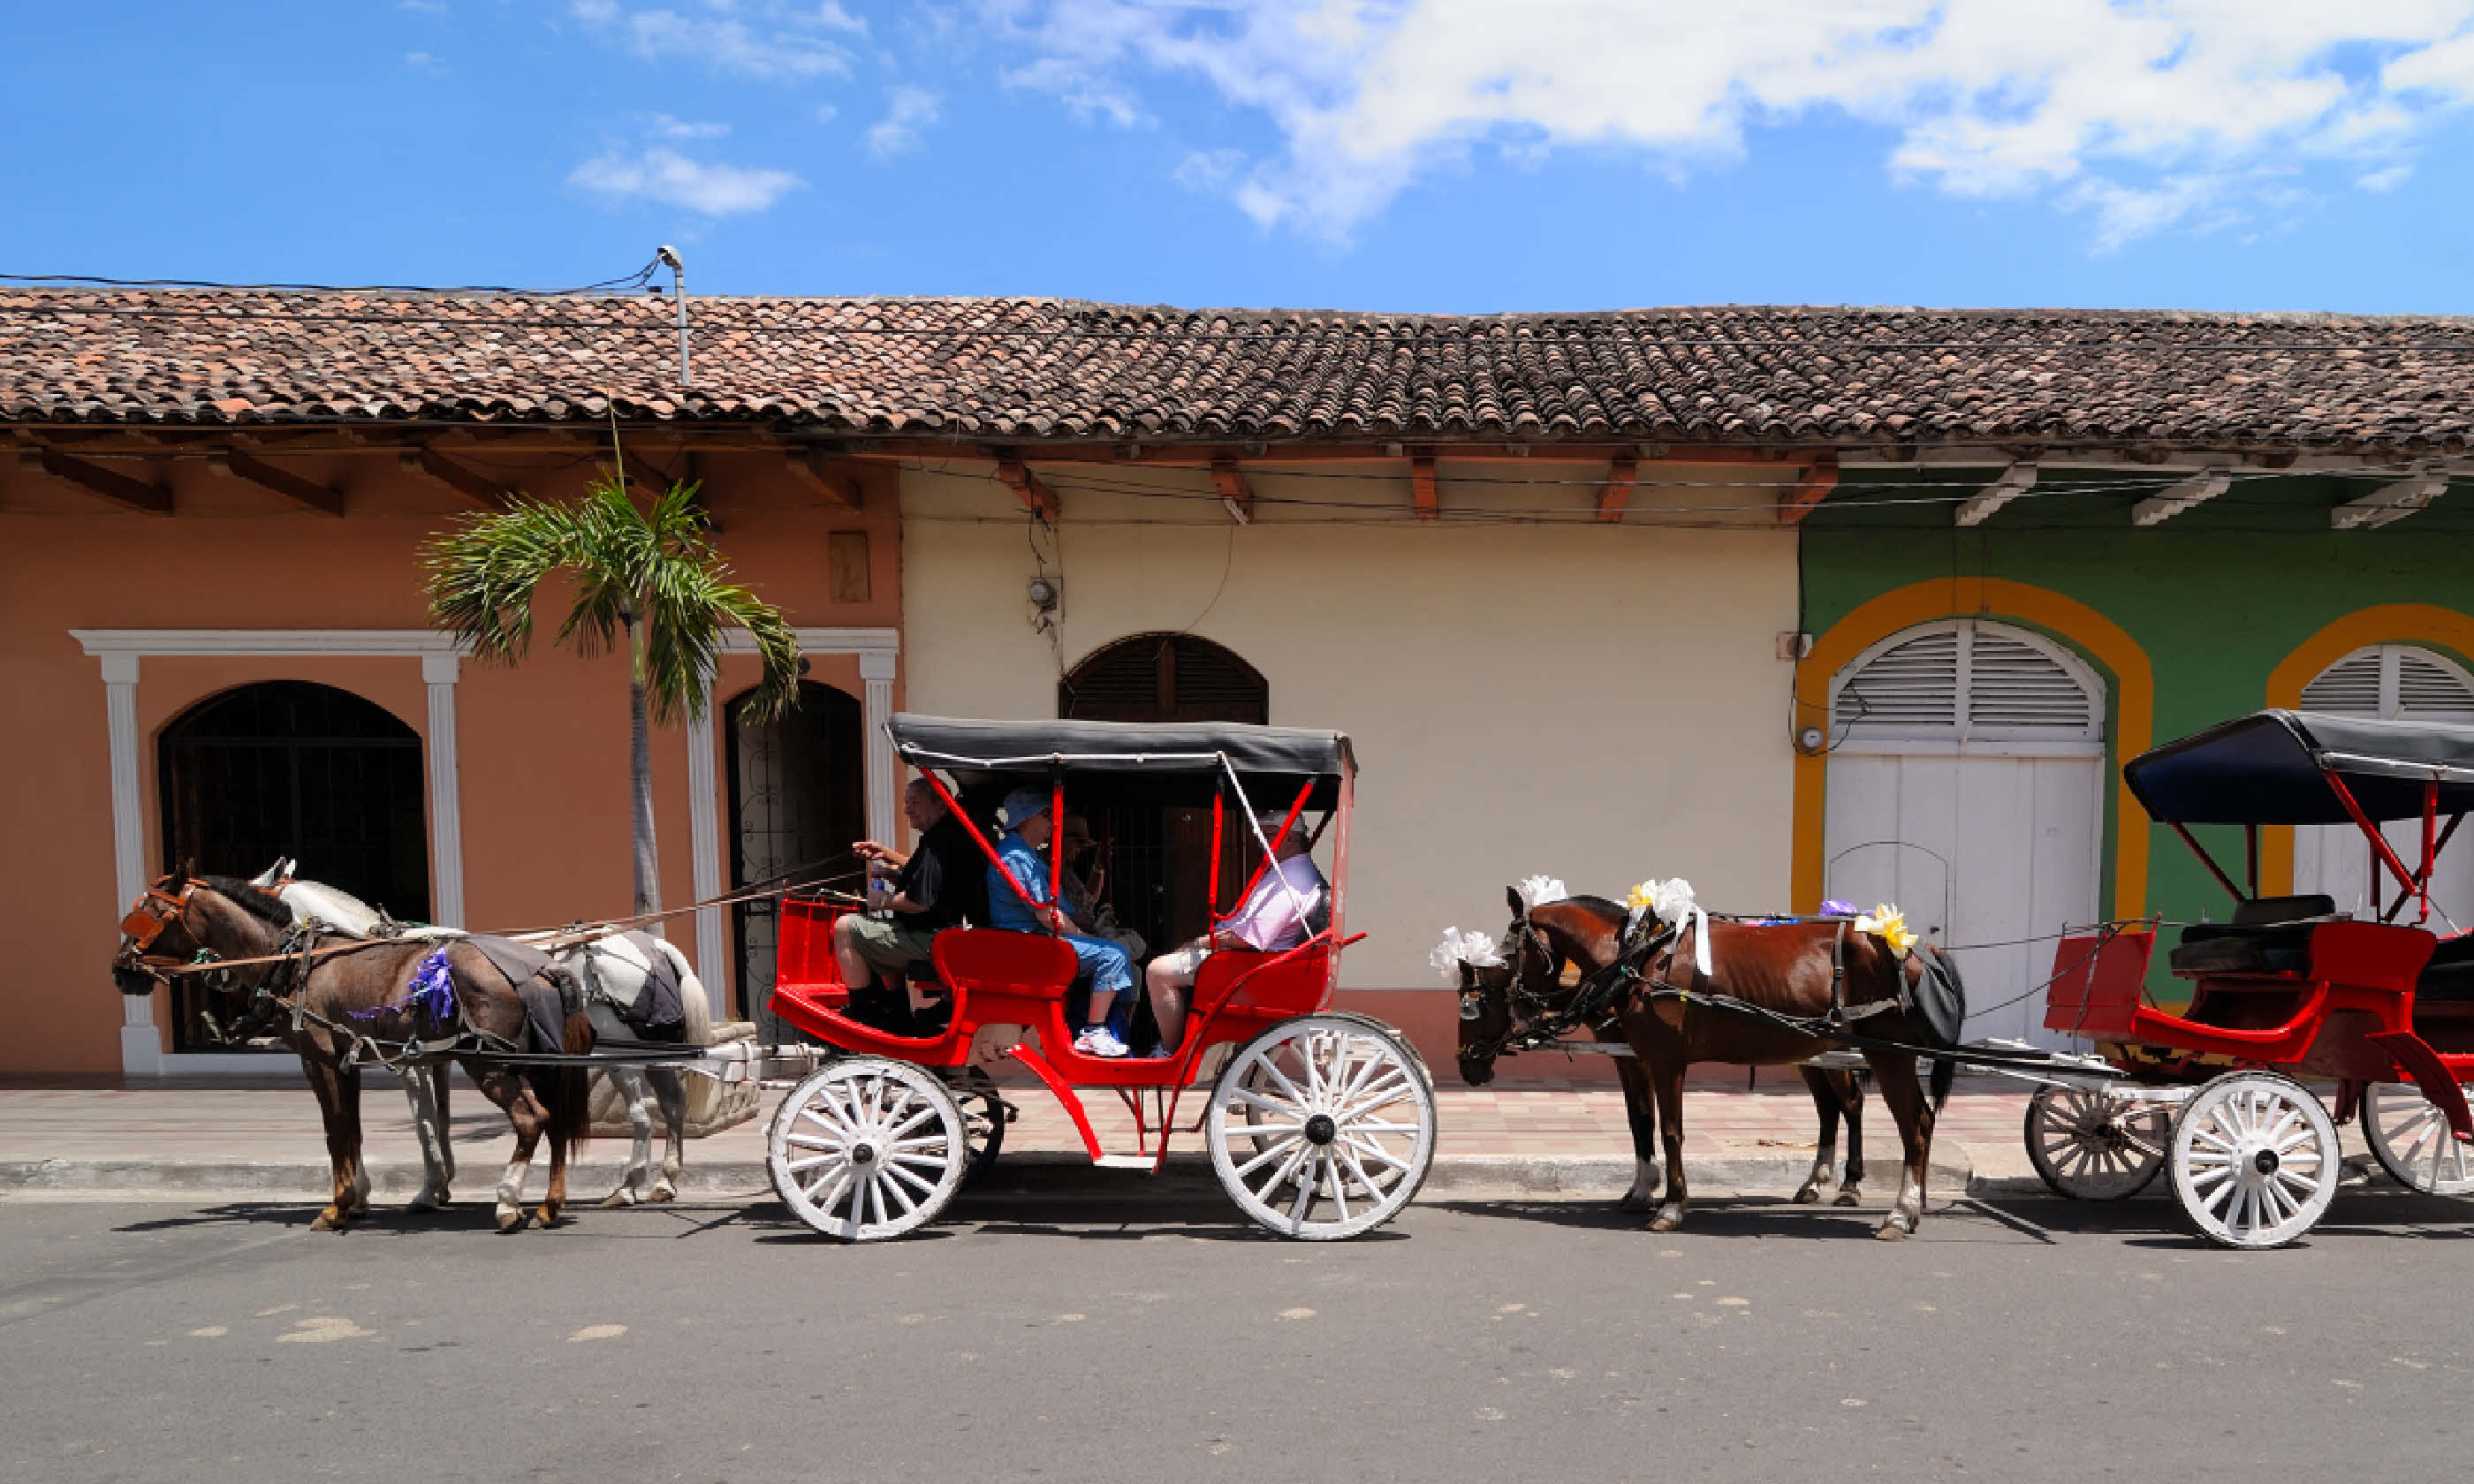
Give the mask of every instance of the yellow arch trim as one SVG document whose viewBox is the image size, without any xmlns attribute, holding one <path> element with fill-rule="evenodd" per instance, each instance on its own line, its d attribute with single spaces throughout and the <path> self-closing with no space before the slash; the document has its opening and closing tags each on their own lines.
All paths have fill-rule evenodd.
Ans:
<svg viewBox="0 0 2474 1484">
<path fill-rule="evenodd" d="M 2097 610 L 2055 591 L 2002 579 L 1970 577 L 1930 580 L 1884 592 L 1851 610 L 1820 637 L 1797 668 L 1795 728 L 1828 727 L 1828 700 L 1832 677 L 1866 648 L 1902 631 L 1937 620 L 1973 617 L 2015 619 L 2064 637 L 2103 664 L 2113 677 L 2114 762 L 2146 751 L 2153 740 L 2154 683 L 2148 657 L 2127 633 Z M 1817 911 L 1824 880 L 1827 755 L 1799 752 L 1794 766 L 1791 895 L 1794 911 Z M 2145 913 L 2150 836 L 2136 800 L 2119 781 L 2117 769 L 2114 917 L 2136 918 Z"/>
<path fill-rule="evenodd" d="M 2384 643 L 2421 643 L 2452 652 L 2462 661 L 2474 662 L 2474 616 L 2431 604 L 2388 604 L 2363 609 L 2336 619 L 2299 644 L 2268 674 L 2264 704 L 2270 708 L 2298 708 L 2304 687 L 2329 666 L 2357 650 Z M 2291 826 L 2272 826 L 2262 831 L 2262 891 L 2268 895 L 2286 895 L 2292 890 L 2294 838 Z"/>
</svg>

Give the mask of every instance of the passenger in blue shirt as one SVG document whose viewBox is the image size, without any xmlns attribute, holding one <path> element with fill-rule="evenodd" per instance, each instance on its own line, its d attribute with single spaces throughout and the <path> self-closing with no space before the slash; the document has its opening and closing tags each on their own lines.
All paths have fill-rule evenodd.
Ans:
<svg viewBox="0 0 2474 1484">
<path fill-rule="evenodd" d="M 1048 864 L 1040 852 L 1049 845 L 1054 826 L 1050 795 L 1024 788 L 1009 794 L 1002 809 L 1008 828 L 996 849 L 1005 873 L 989 867 L 988 895 L 990 924 L 1004 931 L 1058 932 L 1077 956 L 1092 986 L 1085 1027 L 1073 1041 L 1076 1052 L 1105 1058 L 1123 1058 L 1129 1050 L 1104 1023 L 1114 998 L 1133 985 L 1131 963 L 1123 947 L 1110 941 L 1067 933 L 1070 924 L 1051 902 Z M 1007 874 L 1023 888 L 1019 895 L 1006 879 Z M 1027 905 L 1025 896 L 1038 906 Z"/>
</svg>

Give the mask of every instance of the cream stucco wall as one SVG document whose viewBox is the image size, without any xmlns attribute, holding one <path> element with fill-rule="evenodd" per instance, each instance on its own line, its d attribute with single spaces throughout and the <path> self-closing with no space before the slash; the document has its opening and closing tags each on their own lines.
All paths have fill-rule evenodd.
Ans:
<svg viewBox="0 0 2474 1484">
<path fill-rule="evenodd" d="M 1595 494 L 1591 471 L 1570 466 L 1445 466 L 1444 510 L 1495 515 L 1487 524 L 1409 521 L 1406 479 L 1339 470 L 1251 477 L 1256 495 L 1317 503 L 1263 506 L 1255 525 L 1235 527 L 1196 471 L 1046 470 L 1065 508 L 1058 529 L 1040 537 L 982 465 L 904 474 L 905 661 L 909 707 L 922 712 L 1006 717 L 1054 716 L 1057 675 L 1099 645 L 1134 632 L 1186 629 L 1237 650 L 1268 678 L 1273 724 L 1335 728 L 1353 737 L 1362 768 L 1353 835 L 1348 927 L 1370 936 L 1346 955 L 1346 988 L 1433 988 L 1425 955 L 1446 923 L 1501 931 L 1506 884 L 1532 872 L 1562 875 L 1573 889 L 1616 896 L 1646 875 L 1685 874 L 1717 910 L 1783 909 L 1789 890 L 1789 666 L 1775 658 L 1775 634 L 1796 627 L 1795 541 L 1741 470 L 1680 470 L 1636 496 L 1634 519 L 1621 525 L 1521 523 L 1516 512 L 1585 512 Z M 1025 600 L 1035 539 L 1066 594 L 1056 643 L 1033 632 Z M 1750 513 L 1725 529 L 1677 529 L 1718 504 L 1744 504 Z"/>
</svg>

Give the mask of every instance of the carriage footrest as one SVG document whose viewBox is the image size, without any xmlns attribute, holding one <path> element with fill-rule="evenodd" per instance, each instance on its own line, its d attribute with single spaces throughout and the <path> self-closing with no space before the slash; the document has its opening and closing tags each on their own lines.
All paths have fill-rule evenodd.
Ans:
<svg viewBox="0 0 2474 1484">
<path fill-rule="evenodd" d="M 1094 1162 L 1096 1166 L 1104 1168 L 1137 1169 L 1150 1170 L 1157 1162 L 1155 1157 L 1151 1155 L 1102 1155 Z"/>
</svg>

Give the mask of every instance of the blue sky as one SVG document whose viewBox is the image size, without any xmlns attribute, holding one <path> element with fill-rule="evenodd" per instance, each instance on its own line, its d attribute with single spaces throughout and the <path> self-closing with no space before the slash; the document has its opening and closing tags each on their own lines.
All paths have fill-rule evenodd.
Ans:
<svg viewBox="0 0 2474 1484">
<path fill-rule="evenodd" d="M 2474 312 L 2474 0 L 230 0 L 215 5 L 91 3 L 17 9 L 1 60 L 0 271 L 258 281 L 574 284 L 630 272 L 667 240 L 686 252 L 692 291 L 808 294 L 1048 294 L 1141 302 L 1455 311 L 1758 301 Z"/>
</svg>

